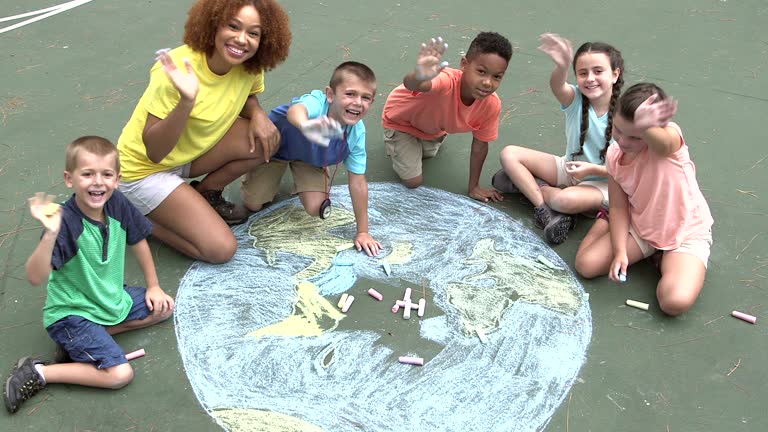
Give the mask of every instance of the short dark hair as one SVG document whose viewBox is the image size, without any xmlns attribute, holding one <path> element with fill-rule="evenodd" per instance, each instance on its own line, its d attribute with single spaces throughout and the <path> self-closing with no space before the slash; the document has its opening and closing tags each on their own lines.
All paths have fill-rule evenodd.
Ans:
<svg viewBox="0 0 768 432">
<path fill-rule="evenodd" d="M 335 90 L 338 85 L 344 80 L 344 73 L 348 73 L 357 77 L 361 80 L 367 83 L 376 83 L 376 78 L 374 72 L 365 64 L 353 61 L 348 61 L 343 63 L 342 63 L 336 67 L 331 77 L 329 84 L 330 88 Z"/>
<path fill-rule="evenodd" d="M 77 157 L 81 150 L 101 157 L 105 157 L 111 155 L 115 156 L 115 171 L 120 172 L 119 154 L 117 149 L 114 144 L 105 138 L 97 136 L 85 136 L 78 138 L 68 145 L 65 152 L 66 156 L 65 163 L 65 170 L 72 173 L 77 167 L 78 160 Z"/>
<path fill-rule="evenodd" d="M 480 32 L 471 43 L 465 57 L 470 61 L 478 55 L 491 53 L 499 56 L 509 62 L 513 53 L 513 49 L 511 44 L 507 38 L 495 32 Z"/>
<path fill-rule="evenodd" d="M 634 115 L 638 107 L 647 99 L 654 94 L 657 94 L 657 101 L 666 100 L 667 96 L 663 89 L 652 83 L 643 82 L 631 86 L 620 98 L 618 104 L 618 113 L 627 120 L 634 122 Z"/>
</svg>

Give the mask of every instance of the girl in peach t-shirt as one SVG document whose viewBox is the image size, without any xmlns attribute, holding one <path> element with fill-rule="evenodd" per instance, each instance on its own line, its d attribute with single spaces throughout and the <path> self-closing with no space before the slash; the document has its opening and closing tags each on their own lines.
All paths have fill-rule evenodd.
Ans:
<svg viewBox="0 0 768 432">
<path fill-rule="evenodd" d="M 667 97 L 663 90 L 654 84 L 641 83 L 633 86 L 621 97 L 613 127 L 613 135 L 616 142 L 609 147 L 606 160 L 609 176 L 610 224 L 606 216 L 598 219 L 581 244 L 576 257 L 576 271 L 584 277 L 591 278 L 606 274 L 614 281 L 625 281 L 628 266 L 659 251 L 664 251 L 660 268 L 662 277 L 657 286 L 657 296 L 660 308 L 669 315 L 677 315 L 686 311 L 692 306 L 703 286 L 712 239 L 711 229 L 713 221 L 709 208 L 696 180 L 695 169 L 679 126 L 670 121 L 677 109 L 677 102 Z"/>
</svg>

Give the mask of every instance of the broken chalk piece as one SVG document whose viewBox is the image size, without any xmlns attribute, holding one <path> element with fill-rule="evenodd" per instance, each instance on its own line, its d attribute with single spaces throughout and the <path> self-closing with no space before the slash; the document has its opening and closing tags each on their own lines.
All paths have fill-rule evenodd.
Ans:
<svg viewBox="0 0 768 432">
<path fill-rule="evenodd" d="M 552 262 L 542 255 L 538 255 L 537 259 L 540 262 L 551 269 L 557 269 L 557 265 L 556 267 Z"/>
<path fill-rule="evenodd" d="M 623 283 L 624 281 L 625 283 L 627 279 L 627 275 L 624 273 L 619 273 L 618 276 L 619 281 Z"/>
<path fill-rule="evenodd" d="M 343 293 L 340 298 L 339 302 L 337 303 L 337 307 L 342 308 L 346 302 L 346 301 L 348 297 L 348 293 Z"/>
<path fill-rule="evenodd" d="M 391 268 L 388 262 L 384 261 L 382 265 L 386 274 L 389 276 L 391 275 Z"/>
<path fill-rule="evenodd" d="M 169 48 L 160 48 L 162 49 L 158 49 L 155 53 L 156 56 L 159 56 L 163 54 L 169 53 L 172 50 Z"/>
<path fill-rule="evenodd" d="M 383 300 L 383 295 L 374 289 L 372 288 L 371 288 L 366 292 L 372 297 L 373 297 L 379 301 Z"/>
<path fill-rule="evenodd" d="M 350 295 L 349 295 L 346 300 L 346 301 L 341 310 L 344 314 L 345 313 L 348 311 L 354 300 L 354 296 Z"/>
<path fill-rule="evenodd" d="M 421 298 L 418 303 L 418 309 L 417 314 L 419 317 L 423 317 L 424 313 L 425 313 L 426 301 L 424 298 Z"/>
<path fill-rule="evenodd" d="M 731 314 L 734 317 L 750 323 L 755 325 L 757 318 L 757 317 L 741 312 L 733 310 Z"/>
<path fill-rule="evenodd" d="M 56 214 L 59 210 L 60 209 L 60 205 L 56 203 L 48 203 L 44 210 L 44 214 L 47 216 L 52 216 Z"/>
<path fill-rule="evenodd" d="M 424 360 L 423 358 L 415 357 L 404 356 L 400 356 L 399 358 L 399 362 L 401 363 L 414 365 L 423 366 L 424 364 Z"/>
<path fill-rule="evenodd" d="M 396 304 L 394 306 L 393 304 L 392 311 L 393 313 L 397 313 L 399 311 L 400 305 Z"/>
<path fill-rule="evenodd" d="M 337 252 L 341 252 L 341 251 L 353 248 L 356 245 L 353 243 L 342 243 L 344 244 L 337 245 L 336 248 Z"/>
<path fill-rule="evenodd" d="M 125 355 L 125 358 L 130 361 L 136 358 L 141 357 L 145 355 L 145 351 L 144 349 L 140 349 L 129 353 Z"/>
<path fill-rule="evenodd" d="M 487 344 L 488 343 L 488 339 L 487 336 L 482 329 L 478 328 L 475 329 L 475 330 L 480 340 L 483 344 Z"/>
<path fill-rule="evenodd" d="M 647 311 L 649 308 L 649 304 L 629 299 L 626 300 L 626 305 Z"/>
</svg>

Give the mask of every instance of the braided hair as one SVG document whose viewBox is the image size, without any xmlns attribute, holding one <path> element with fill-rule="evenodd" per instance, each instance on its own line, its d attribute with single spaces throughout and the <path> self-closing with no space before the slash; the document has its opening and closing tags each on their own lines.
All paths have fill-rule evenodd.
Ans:
<svg viewBox="0 0 768 432">
<path fill-rule="evenodd" d="M 601 160 L 605 161 L 605 156 L 607 149 L 612 137 L 612 131 L 613 117 L 623 84 L 624 61 L 620 51 L 612 46 L 608 44 L 600 42 L 586 42 L 579 47 L 574 56 L 573 64 L 574 72 L 576 72 L 576 60 L 582 55 L 588 53 L 603 53 L 607 55 L 609 59 L 612 72 L 619 68 L 619 75 L 617 81 L 613 84 L 610 102 L 608 112 L 607 126 L 605 132 L 605 145 L 600 153 Z M 582 96 L 582 112 L 580 136 L 579 138 L 580 144 L 579 150 L 571 155 L 572 157 L 584 154 L 583 149 L 587 131 L 589 126 L 588 115 L 588 111 L 590 104 L 589 99 Z"/>
</svg>

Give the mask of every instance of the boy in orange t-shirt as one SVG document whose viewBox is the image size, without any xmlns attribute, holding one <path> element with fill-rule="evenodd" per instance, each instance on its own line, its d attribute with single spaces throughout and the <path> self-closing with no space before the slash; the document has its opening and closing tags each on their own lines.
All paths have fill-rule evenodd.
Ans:
<svg viewBox="0 0 768 432">
<path fill-rule="evenodd" d="M 422 159 L 434 157 L 449 133 L 473 132 L 468 189 L 469 197 L 485 202 L 502 200 L 502 195 L 493 188 L 484 188 L 479 185 L 479 179 L 488 149 L 488 142 L 497 140 L 501 100 L 495 92 L 503 78 L 513 51 L 510 43 L 505 37 L 493 32 L 482 32 L 472 42 L 467 53 L 461 60 L 459 69 L 448 68 L 442 57 L 447 47 L 441 38 L 433 39 L 427 44 L 422 44 L 415 68 L 404 77 L 403 84 L 394 89 L 387 98 L 383 113 L 384 139 L 388 156 L 392 159 L 393 168 L 405 186 L 415 188 L 422 184 Z"/>
</svg>

